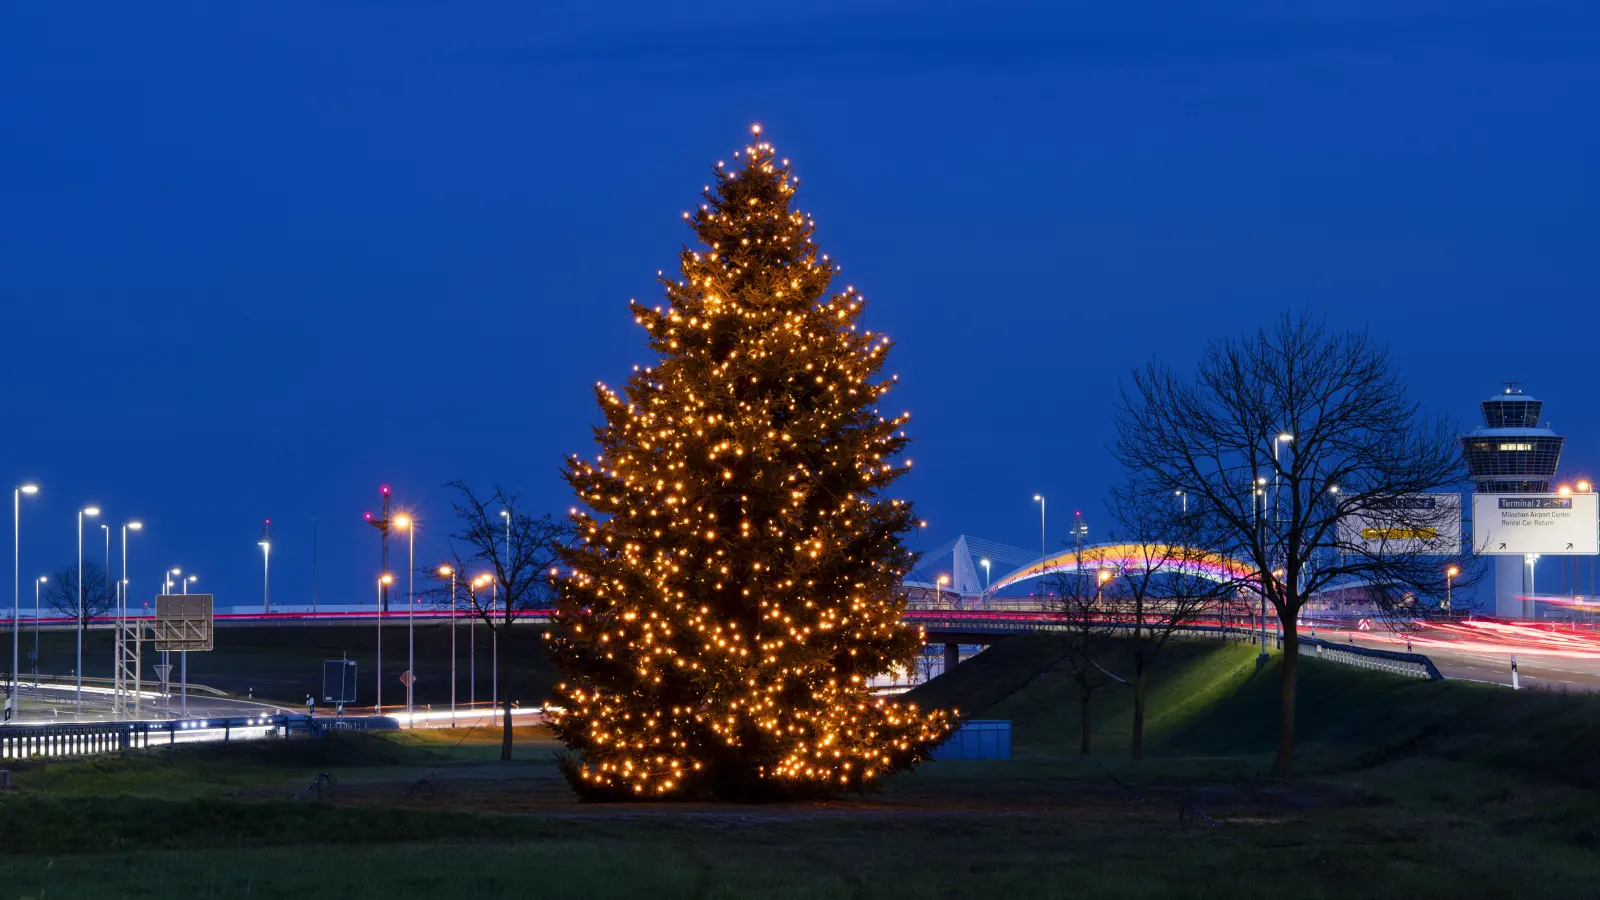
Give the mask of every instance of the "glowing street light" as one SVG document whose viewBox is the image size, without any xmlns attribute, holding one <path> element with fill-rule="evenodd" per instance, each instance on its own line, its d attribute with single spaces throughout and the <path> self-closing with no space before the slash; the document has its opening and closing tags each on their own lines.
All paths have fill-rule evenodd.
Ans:
<svg viewBox="0 0 1600 900">
<path fill-rule="evenodd" d="M 29 483 L 16 486 L 14 492 L 14 597 L 12 624 L 12 635 L 13 639 L 12 680 L 10 695 L 10 705 L 4 718 L 20 717 L 19 668 L 20 579 L 20 498 L 23 494 L 34 495 L 40 490 L 36 484 Z"/>
<path fill-rule="evenodd" d="M 437 571 L 438 575 L 450 578 L 450 589 L 449 593 L 450 607 L 450 634 L 451 638 L 450 671 L 451 719 L 453 728 L 455 724 L 457 701 L 456 697 L 457 687 L 456 665 L 457 661 L 456 630 L 456 571 L 451 565 L 440 565 Z"/>
<path fill-rule="evenodd" d="M 40 586 L 48 581 L 48 576 L 40 576 L 34 581 L 35 591 L 35 626 L 34 630 L 35 640 L 35 645 L 33 657 L 33 673 L 35 677 L 35 690 L 37 695 L 38 685 L 38 668 L 40 657 L 39 626 L 41 611 Z"/>
<path fill-rule="evenodd" d="M 1592 484 L 1586 480 L 1579 480 L 1576 486 L 1578 492 L 1585 493 L 1591 492 Z"/>
<path fill-rule="evenodd" d="M 1446 571 L 1447 587 L 1447 595 L 1444 608 L 1447 614 L 1452 610 L 1452 600 L 1451 595 L 1453 578 L 1459 574 L 1459 568 L 1455 566 L 1449 566 Z"/>
<path fill-rule="evenodd" d="M 475 630 L 476 614 L 481 609 L 475 609 L 469 619 L 469 706 L 475 706 Z M 474 591 L 472 596 L 474 608 L 480 607 L 476 598 L 476 591 L 492 583 L 492 577 L 486 573 L 474 578 L 470 583 Z"/>
<path fill-rule="evenodd" d="M 942 609 L 942 592 L 943 586 L 949 583 L 949 576 L 941 574 L 936 577 L 936 600 L 935 609 Z"/>
<path fill-rule="evenodd" d="M 121 704 L 126 703 L 126 685 L 123 678 L 124 631 L 126 626 L 126 618 L 128 553 L 127 535 L 129 530 L 137 531 L 142 530 L 142 522 L 135 520 L 129 520 L 120 527 L 122 571 L 117 587 L 116 604 L 116 635 L 113 642 L 115 655 L 113 667 L 115 698 L 121 712 Z"/>
<path fill-rule="evenodd" d="M 983 607 L 987 610 L 988 596 L 991 580 L 991 562 L 988 558 L 980 559 L 980 565 L 985 569 L 985 582 L 983 598 Z"/>
<path fill-rule="evenodd" d="M 89 506 L 79 510 L 77 518 L 78 558 L 78 593 L 76 679 L 76 710 L 79 715 L 82 711 L 82 648 L 85 610 L 83 591 L 83 520 L 84 516 L 95 517 L 100 514 L 99 507 Z"/>
<path fill-rule="evenodd" d="M 382 682 L 382 636 L 383 614 L 383 598 L 385 588 L 393 583 L 393 575 L 385 573 L 378 579 L 377 598 L 377 609 L 375 619 L 377 624 L 376 647 L 376 653 L 377 659 L 375 668 L 376 678 L 374 714 L 381 715 Z"/>
<path fill-rule="evenodd" d="M 1046 510 L 1046 498 L 1040 494 L 1035 494 L 1033 500 L 1040 504 L 1041 524 L 1041 569 L 1040 573 L 1041 585 L 1041 596 L 1043 596 L 1043 587 L 1048 555 L 1047 551 L 1045 518 Z"/>
<path fill-rule="evenodd" d="M 270 613 L 270 595 L 269 591 L 270 571 L 270 549 L 271 543 L 270 538 L 264 536 L 257 544 L 263 549 L 263 614 Z M 266 526 L 270 526 L 270 520 L 267 520 Z"/>
<path fill-rule="evenodd" d="M 413 697 L 413 686 L 415 681 L 414 656 L 414 608 L 415 604 L 414 585 L 414 543 L 415 533 L 414 522 L 410 516 L 403 514 L 395 518 L 394 523 L 397 528 L 404 530 L 408 533 L 408 608 L 407 613 L 408 635 L 408 659 L 406 685 L 406 700 L 408 724 L 410 724 L 414 712 Z"/>
</svg>

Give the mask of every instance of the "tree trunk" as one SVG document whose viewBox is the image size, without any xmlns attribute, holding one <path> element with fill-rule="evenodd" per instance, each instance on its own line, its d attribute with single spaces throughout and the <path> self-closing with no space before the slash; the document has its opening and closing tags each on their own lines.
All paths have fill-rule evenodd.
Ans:
<svg viewBox="0 0 1600 900">
<path fill-rule="evenodd" d="M 506 660 L 502 658 L 499 662 L 499 687 L 500 701 L 503 705 L 503 734 L 500 758 L 503 762 L 512 760 L 513 738 L 513 725 L 509 692 L 509 666 Z M 505 636 L 509 637 L 509 629 L 502 626 L 507 633 Z"/>
<path fill-rule="evenodd" d="M 1295 704 L 1299 654 L 1298 638 L 1294 616 L 1279 616 L 1283 632 L 1283 641 L 1280 706 L 1279 739 L 1277 753 L 1272 770 L 1277 776 L 1290 774 L 1295 743 Z"/>
<path fill-rule="evenodd" d="M 1140 653 L 1135 655 L 1134 702 L 1132 732 L 1130 750 L 1130 757 L 1134 760 L 1142 760 L 1147 677 L 1144 655 Z"/>
<path fill-rule="evenodd" d="M 1091 689 L 1082 686 L 1080 693 L 1081 755 L 1086 756 L 1091 754 L 1091 728 L 1090 707 Z"/>
</svg>

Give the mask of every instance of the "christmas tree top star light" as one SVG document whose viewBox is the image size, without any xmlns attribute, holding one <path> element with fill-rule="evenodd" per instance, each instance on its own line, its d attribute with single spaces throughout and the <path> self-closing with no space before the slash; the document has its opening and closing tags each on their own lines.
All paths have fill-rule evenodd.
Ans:
<svg viewBox="0 0 1600 900">
<path fill-rule="evenodd" d="M 574 752 L 563 768 L 579 795 L 592 799 L 666 798 L 781 799 L 855 790 L 916 763 L 955 726 L 950 716 L 879 700 L 868 691 L 871 676 L 911 664 L 923 642 L 920 630 L 902 623 L 899 583 L 915 562 L 901 538 L 917 524 L 910 504 L 886 493 L 910 463 L 900 461 L 908 416 L 879 413 L 894 378 L 882 376 L 889 340 L 859 327 L 865 300 L 853 287 L 829 293 L 837 268 L 814 244 L 812 219 L 790 207 L 797 180 L 755 127 L 755 141 L 716 172 L 698 210 L 684 214 L 700 243 L 680 253 L 681 278 L 662 277 L 667 307 L 632 306 L 659 363 L 635 371 L 621 390 L 596 386 L 604 423 L 595 429 L 599 456 L 568 459 L 565 474 L 581 505 L 571 513 L 580 539 L 563 552 L 559 627 L 550 638 L 552 657 L 565 673 L 552 719 L 557 735 Z"/>
</svg>

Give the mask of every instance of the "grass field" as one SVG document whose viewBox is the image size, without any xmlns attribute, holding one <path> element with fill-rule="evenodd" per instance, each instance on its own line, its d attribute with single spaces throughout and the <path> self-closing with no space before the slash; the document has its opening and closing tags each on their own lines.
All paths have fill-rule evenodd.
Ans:
<svg viewBox="0 0 1600 900">
<path fill-rule="evenodd" d="M 917 692 L 917 699 L 1014 722 L 1015 760 L 930 763 L 874 793 L 825 803 L 760 806 L 578 804 L 554 771 L 549 737 L 532 728 L 519 733 L 517 759 L 500 764 L 493 731 L 360 735 L 18 766 L 16 790 L 0 798 L 6 855 L 0 858 L 0 897 L 406 897 L 468 892 L 477 897 L 675 898 L 969 897 L 1593 897 L 1600 870 L 1600 799 L 1594 790 L 1591 735 L 1600 715 L 1595 697 L 1519 694 L 1470 684 L 1416 682 L 1307 660 L 1302 678 L 1303 773 L 1286 780 L 1266 776 L 1277 671 L 1254 672 L 1253 648 L 1201 643 L 1174 647 L 1151 681 L 1149 759 L 1127 761 L 1128 691 L 1107 689 L 1095 700 L 1097 755 L 1077 757 L 1077 701 L 1049 638 L 998 645 Z M 337 795 L 294 797 L 325 771 L 338 780 Z"/>
</svg>

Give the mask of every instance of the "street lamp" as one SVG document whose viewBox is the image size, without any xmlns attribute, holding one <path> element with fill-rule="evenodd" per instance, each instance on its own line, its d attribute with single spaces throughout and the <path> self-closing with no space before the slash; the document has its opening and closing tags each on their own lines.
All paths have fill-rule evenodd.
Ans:
<svg viewBox="0 0 1600 900">
<path fill-rule="evenodd" d="M 1273 525 L 1277 526 L 1279 519 L 1279 505 L 1278 501 L 1280 476 L 1279 459 L 1279 448 L 1281 444 L 1293 442 L 1293 435 L 1287 432 L 1282 432 L 1274 438 L 1273 447 L 1274 470 L 1272 503 L 1273 507 Z"/>
<path fill-rule="evenodd" d="M 11 715 L 20 718 L 19 670 L 20 583 L 20 498 L 23 494 L 34 495 L 40 490 L 36 484 L 30 483 L 16 486 L 14 490 L 14 599 L 12 625 L 13 646 L 11 698 Z"/>
<path fill-rule="evenodd" d="M 113 643 L 115 656 L 113 665 L 115 698 L 120 712 L 126 701 L 126 685 L 123 678 L 123 656 L 125 651 L 124 632 L 126 625 L 126 595 L 128 562 L 127 543 L 128 530 L 142 531 L 142 522 L 133 519 L 122 524 L 120 531 L 122 572 L 118 585 L 116 604 L 116 635 Z"/>
<path fill-rule="evenodd" d="M 377 658 L 375 670 L 376 676 L 376 684 L 374 714 L 381 715 L 382 675 L 382 642 L 383 608 L 382 603 L 385 589 L 393 583 L 393 576 L 385 572 L 378 581 L 377 606 L 376 622 L 377 626 L 376 644 L 377 648 Z"/>
<path fill-rule="evenodd" d="M 397 528 L 407 531 L 408 535 L 408 658 L 406 685 L 406 699 L 408 727 L 411 723 L 414 709 L 413 702 L 413 685 L 415 680 L 414 661 L 414 542 L 415 531 L 412 519 L 406 515 L 400 515 L 393 521 Z"/>
<path fill-rule="evenodd" d="M 937 576 L 936 581 L 936 600 L 935 609 L 942 609 L 942 587 L 950 581 L 947 575 L 942 574 Z"/>
<path fill-rule="evenodd" d="M 1101 600 L 1104 586 L 1114 577 L 1112 571 L 1105 569 L 1100 569 L 1097 573 L 1097 586 L 1096 603 L 1098 604 Z"/>
<path fill-rule="evenodd" d="M 991 562 L 988 558 L 980 559 L 980 565 L 985 569 L 985 581 L 983 599 L 983 608 L 988 609 L 988 594 L 990 586 Z"/>
<path fill-rule="evenodd" d="M 264 601 L 263 614 L 270 613 L 270 599 L 269 588 L 270 574 L 269 570 L 270 550 L 271 543 L 269 539 L 263 539 L 257 542 L 263 551 L 263 597 Z"/>
<path fill-rule="evenodd" d="M 35 638 L 35 646 L 33 656 L 33 673 L 35 677 L 35 688 L 36 694 L 38 689 L 38 668 L 40 657 L 39 624 L 41 610 L 40 591 L 40 586 L 48 581 L 48 576 L 39 576 L 35 581 L 35 626 L 34 630 Z"/>
<path fill-rule="evenodd" d="M 475 627 L 476 615 L 481 609 L 475 593 L 484 586 L 488 586 L 493 580 L 490 575 L 484 574 L 473 579 L 471 586 L 474 590 L 472 597 L 474 609 L 474 613 L 469 619 L 469 706 L 475 706 Z"/>
<path fill-rule="evenodd" d="M 1448 615 L 1452 609 L 1451 594 L 1453 578 L 1459 574 L 1459 568 L 1455 566 L 1449 566 L 1446 572 L 1447 582 L 1447 595 L 1445 603 L 1445 610 Z"/>
<path fill-rule="evenodd" d="M 442 577 L 448 576 L 450 580 L 450 634 L 451 638 L 450 673 L 451 715 L 452 727 L 455 727 L 457 701 L 456 700 L 457 683 L 456 666 L 457 657 L 456 636 L 456 572 L 451 565 L 441 565 L 438 570 L 438 574 Z"/>
<path fill-rule="evenodd" d="M 1042 495 L 1036 493 L 1032 499 L 1040 504 L 1041 522 L 1041 569 L 1040 574 L 1041 598 L 1044 594 L 1043 588 L 1047 561 L 1047 552 L 1045 519 L 1046 507 L 1046 498 Z"/>
<path fill-rule="evenodd" d="M 78 596 L 76 674 L 76 712 L 81 715 L 82 709 L 82 649 L 85 611 L 84 606 L 83 581 L 83 520 L 84 516 L 95 517 L 100 514 L 99 507 L 89 506 L 79 510 L 77 520 L 78 554 L 78 569 L 77 588 Z"/>
<path fill-rule="evenodd" d="M 187 650 L 180 650 L 180 710 L 182 715 L 187 715 Z M 190 583 L 197 581 L 198 576 L 190 573 L 180 579 L 183 596 L 189 595 L 188 587 Z"/>
<path fill-rule="evenodd" d="M 1182 490 L 1176 490 L 1174 495 L 1181 499 L 1180 500 L 1182 514 L 1186 515 L 1187 511 L 1187 492 Z"/>
</svg>

